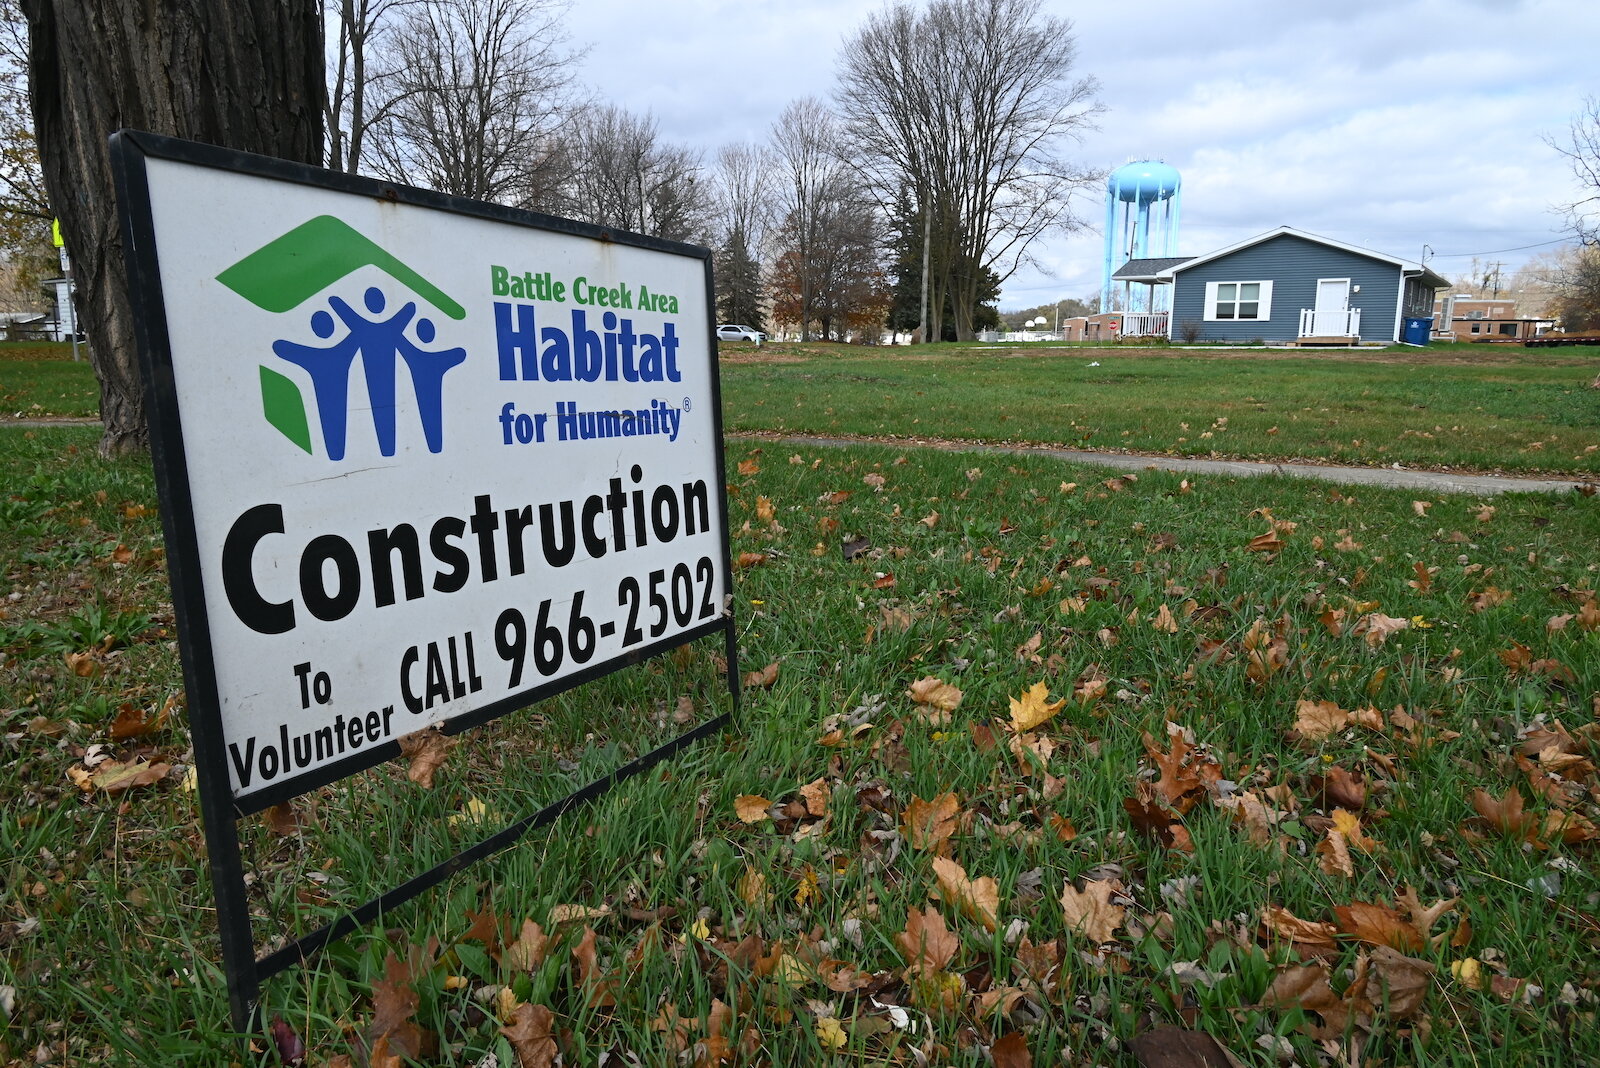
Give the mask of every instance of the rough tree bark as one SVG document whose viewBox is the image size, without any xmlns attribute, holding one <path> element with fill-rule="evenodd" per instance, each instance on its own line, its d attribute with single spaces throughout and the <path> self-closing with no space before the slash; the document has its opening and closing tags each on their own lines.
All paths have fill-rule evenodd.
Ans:
<svg viewBox="0 0 1600 1068">
<path fill-rule="evenodd" d="M 78 279 L 80 317 L 101 391 L 102 456 L 145 449 L 148 434 L 107 145 L 108 135 L 120 128 L 136 128 L 313 164 L 322 162 L 324 65 L 319 0 L 21 0 L 29 25 L 32 105 L 47 187 Z"/>
</svg>

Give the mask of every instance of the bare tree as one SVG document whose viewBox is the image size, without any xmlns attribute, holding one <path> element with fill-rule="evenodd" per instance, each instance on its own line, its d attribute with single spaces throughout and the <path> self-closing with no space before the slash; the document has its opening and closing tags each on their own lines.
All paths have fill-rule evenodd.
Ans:
<svg viewBox="0 0 1600 1068">
<path fill-rule="evenodd" d="M 949 290 L 958 338 L 973 337 L 972 317 L 986 269 L 1003 281 L 1026 261 L 1031 243 L 1046 230 L 1082 225 L 1070 213 L 1070 197 L 1099 176 L 1063 157 L 1065 145 L 1079 137 L 1099 110 L 1094 79 L 1073 76 L 1077 53 L 1070 21 L 1041 15 L 1042 0 L 933 0 L 923 13 L 902 1 L 872 16 L 842 50 L 836 95 L 852 143 L 874 146 L 878 151 L 860 156 L 862 168 L 886 201 L 901 186 L 912 189 L 931 232 L 929 248 L 933 260 L 945 265 L 944 276 L 933 280 L 936 310 Z"/>
<path fill-rule="evenodd" d="M 716 193 L 715 200 L 722 239 L 735 232 L 743 234 L 751 250 L 758 251 L 764 246 L 768 232 L 773 223 L 772 203 L 775 181 L 775 161 L 771 152 L 764 146 L 742 142 L 722 146 L 717 152 L 714 172 Z"/>
<path fill-rule="evenodd" d="M 759 329 L 764 327 L 762 257 L 772 225 L 772 202 L 774 182 L 774 161 L 771 153 L 761 146 L 745 143 L 735 143 L 723 146 L 717 153 L 714 175 L 715 203 L 718 216 L 714 263 L 719 317 L 725 322 L 747 324 Z"/>
<path fill-rule="evenodd" d="M 328 167 L 356 174 L 361 169 L 368 131 L 381 125 L 406 94 L 394 84 L 401 71 L 387 40 L 403 8 L 416 5 L 420 0 L 324 0 L 326 20 L 332 20 L 325 119 L 328 142 Z"/>
<path fill-rule="evenodd" d="M 29 81 L 34 122 L 50 202 L 57 207 L 79 285 L 79 310 L 101 390 L 102 454 L 118 454 L 146 447 L 148 435 L 107 145 L 109 134 L 122 127 L 138 128 L 313 164 L 322 162 L 324 77 L 318 0 L 208 0 L 202 3 L 130 3 L 125 0 L 21 0 L 29 26 Z"/>
<path fill-rule="evenodd" d="M 826 223 L 841 202 L 856 198 L 857 188 L 850 170 L 836 153 L 842 135 L 836 119 L 823 102 L 807 96 L 788 105 L 772 127 L 771 138 L 779 174 L 776 198 L 784 222 L 781 256 L 790 262 L 783 275 L 793 283 L 778 283 L 785 288 L 792 284 L 795 305 L 790 320 L 799 325 L 802 341 L 810 340 L 811 323 L 818 318 L 816 300 L 817 269 L 816 264 L 826 240 Z"/>
<path fill-rule="evenodd" d="M 1547 138 L 1547 142 L 1567 159 L 1580 186 L 1588 195 L 1566 206 L 1570 227 L 1585 245 L 1600 244 L 1600 96 L 1588 96 L 1569 125 L 1568 138 L 1565 142 Z"/>
<path fill-rule="evenodd" d="M 380 176 L 470 198 L 533 207 L 546 207 L 556 185 L 561 159 L 555 134 L 567 123 L 575 55 L 568 51 L 560 22 L 567 6 L 560 0 L 417 0 L 393 30 L 382 60 L 395 68 L 384 118 L 367 132 L 373 168 Z"/>
<path fill-rule="evenodd" d="M 686 147 L 663 142 L 656 121 L 651 115 L 637 115 L 613 104 L 588 110 L 577 124 L 572 141 L 575 148 L 563 211 L 575 218 L 592 223 L 680 241 L 705 240 L 711 221 L 710 191 L 702 179 L 699 154 Z"/>
</svg>

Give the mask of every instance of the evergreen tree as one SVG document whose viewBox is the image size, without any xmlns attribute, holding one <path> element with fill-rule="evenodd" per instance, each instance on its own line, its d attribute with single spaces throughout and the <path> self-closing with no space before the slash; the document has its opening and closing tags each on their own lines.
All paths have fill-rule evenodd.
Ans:
<svg viewBox="0 0 1600 1068">
<path fill-rule="evenodd" d="M 765 332 L 761 297 L 762 293 L 760 265 L 750 253 L 746 236 L 742 228 L 736 226 L 721 247 L 715 251 L 713 262 L 715 274 L 715 299 L 720 322 L 746 325 Z"/>
</svg>

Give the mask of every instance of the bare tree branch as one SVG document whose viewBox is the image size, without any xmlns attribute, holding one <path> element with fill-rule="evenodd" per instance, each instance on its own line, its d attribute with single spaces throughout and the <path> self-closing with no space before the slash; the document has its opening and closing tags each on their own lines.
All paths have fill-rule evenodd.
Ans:
<svg viewBox="0 0 1600 1068">
<path fill-rule="evenodd" d="M 948 291 L 959 338 L 970 338 L 976 297 L 987 271 L 1002 281 L 1028 260 L 1028 248 L 1043 233 L 1082 225 L 1070 212 L 1071 198 L 1099 176 L 1066 160 L 1061 153 L 1089 127 L 1099 110 L 1094 79 L 1073 76 L 1077 51 L 1070 21 L 1041 15 L 1042 0 L 935 0 L 921 13 L 902 1 L 873 16 L 843 48 L 836 96 L 851 143 L 871 145 L 875 151 L 860 158 L 856 166 L 885 198 L 901 187 L 913 190 L 921 213 L 932 218 L 933 307 L 940 308 Z"/>
</svg>

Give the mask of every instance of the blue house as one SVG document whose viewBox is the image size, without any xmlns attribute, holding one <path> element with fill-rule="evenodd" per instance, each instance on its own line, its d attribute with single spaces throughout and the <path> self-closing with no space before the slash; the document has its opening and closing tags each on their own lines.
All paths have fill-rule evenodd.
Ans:
<svg viewBox="0 0 1600 1068">
<path fill-rule="evenodd" d="M 1159 280 L 1174 286 L 1166 334 L 1171 340 L 1248 341 L 1260 339 L 1272 343 L 1341 345 L 1400 342 L 1407 317 L 1430 318 L 1436 290 L 1449 288 L 1450 282 L 1421 264 L 1283 226 L 1267 233 L 1159 270 Z"/>
</svg>

